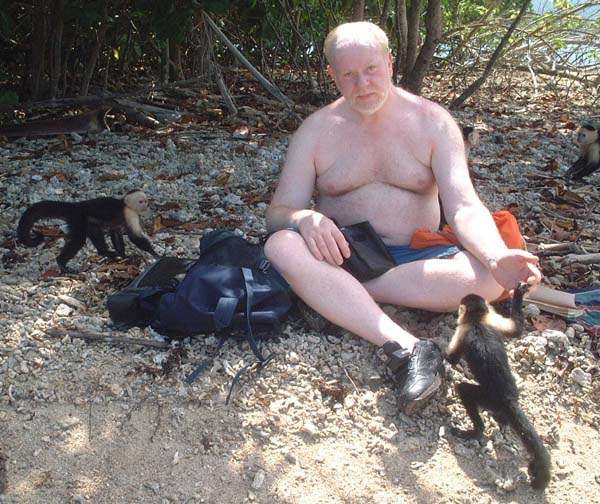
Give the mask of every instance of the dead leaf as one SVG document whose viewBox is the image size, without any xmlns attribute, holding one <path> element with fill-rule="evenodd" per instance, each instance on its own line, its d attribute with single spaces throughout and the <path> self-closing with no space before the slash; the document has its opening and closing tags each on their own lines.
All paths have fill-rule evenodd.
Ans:
<svg viewBox="0 0 600 504">
<path fill-rule="evenodd" d="M 162 228 L 175 227 L 179 226 L 183 223 L 181 221 L 174 219 L 165 219 L 161 217 L 160 218 L 160 223 Z"/>
<path fill-rule="evenodd" d="M 565 320 L 557 316 L 541 314 L 532 317 L 531 319 L 532 323 L 537 330 L 542 331 L 546 329 L 550 329 L 557 330 L 563 332 L 567 329 L 567 325 Z"/>
<path fill-rule="evenodd" d="M 50 172 L 44 176 L 47 180 L 51 179 L 54 177 L 59 180 L 63 180 L 61 181 L 67 180 L 67 177 L 64 172 Z"/>
<path fill-rule="evenodd" d="M 50 238 L 59 238 L 64 236 L 63 232 L 60 228 L 56 227 L 38 226 L 34 226 L 34 229 L 39 232 L 45 237 Z"/>
<path fill-rule="evenodd" d="M 551 159 L 542 167 L 541 168 L 542 171 L 551 172 L 557 171 L 560 168 L 559 163 L 555 160 L 557 159 Z"/>
<path fill-rule="evenodd" d="M 42 274 L 41 277 L 42 280 L 48 280 L 54 278 L 55 278 L 61 275 L 60 271 L 55 269 L 51 269 Z"/>
<path fill-rule="evenodd" d="M 121 174 L 109 173 L 111 174 L 106 174 L 100 175 L 96 180 L 100 182 L 111 181 L 121 180 L 125 178 L 125 176 Z"/>
<path fill-rule="evenodd" d="M 204 229 L 211 227 L 211 222 L 207 221 L 203 221 L 205 222 L 188 222 L 181 225 L 180 227 L 185 230 Z"/>
</svg>

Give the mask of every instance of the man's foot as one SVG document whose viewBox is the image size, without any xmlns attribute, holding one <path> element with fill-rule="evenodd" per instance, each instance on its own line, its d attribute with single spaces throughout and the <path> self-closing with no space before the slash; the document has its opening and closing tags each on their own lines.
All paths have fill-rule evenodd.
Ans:
<svg viewBox="0 0 600 504">
<path fill-rule="evenodd" d="M 406 373 L 406 378 L 399 397 L 400 405 L 401 410 L 407 415 L 411 415 L 423 406 L 426 402 L 438 389 L 441 385 L 443 381 L 445 373 L 442 355 L 437 345 L 430 341 L 418 341 L 415 345 L 412 353 L 409 358 Z"/>
</svg>

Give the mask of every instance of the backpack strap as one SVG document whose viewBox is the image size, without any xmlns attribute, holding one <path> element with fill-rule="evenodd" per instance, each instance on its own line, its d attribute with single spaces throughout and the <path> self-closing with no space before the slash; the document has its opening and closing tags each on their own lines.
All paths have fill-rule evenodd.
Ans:
<svg viewBox="0 0 600 504">
<path fill-rule="evenodd" d="M 214 361 L 214 357 L 207 359 L 196 367 L 192 373 L 185 378 L 185 383 L 189 384 L 193 383 L 196 379 L 208 366 L 210 364 Z M 221 336 L 219 343 L 215 351 L 215 356 L 219 351 L 222 347 L 228 338 L 227 334 Z"/>
<path fill-rule="evenodd" d="M 239 300 L 238 298 L 226 297 L 221 297 L 218 302 L 213 315 L 213 319 L 216 330 L 219 331 L 230 326 L 238 304 Z"/>
<path fill-rule="evenodd" d="M 254 291 L 253 285 L 254 279 L 251 269 L 247 268 L 241 268 L 243 275 L 245 284 L 246 296 L 246 338 L 253 352 L 260 362 L 263 363 L 271 356 L 265 358 L 260 351 L 253 335 L 251 324 L 252 306 Z"/>
<path fill-rule="evenodd" d="M 239 380 L 242 374 L 250 367 L 258 365 L 261 367 L 271 360 L 275 354 L 271 353 L 265 358 L 260 351 L 257 343 L 254 337 L 251 324 L 252 306 L 254 295 L 254 277 L 250 268 L 240 268 L 243 275 L 246 294 L 246 333 L 245 335 L 250 347 L 257 358 L 258 362 L 251 363 L 245 366 L 237 373 L 232 382 L 226 402 L 227 405 L 234 386 Z M 230 326 L 239 301 L 237 298 L 221 297 L 218 302 L 213 317 L 216 329 L 221 330 Z M 194 371 L 185 379 L 186 383 L 191 384 L 207 367 L 211 363 L 213 359 L 208 359 L 196 367 Z M 228 338 L 228 334 L 226 332 L 221 338 L 216 351 L 217 353 Z"/>
</svg>

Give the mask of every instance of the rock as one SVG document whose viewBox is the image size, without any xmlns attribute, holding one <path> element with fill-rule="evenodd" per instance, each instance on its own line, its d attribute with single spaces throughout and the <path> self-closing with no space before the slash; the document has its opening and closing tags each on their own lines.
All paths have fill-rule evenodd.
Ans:
<svg viewBox="0 0 600 504">
<path fill-rule="evenodd" d="M 255 474 L 252 482 L 251 487 L 254 490 L 259 490 L 262 486 L 264 483 L 266 475 L 264 471 L 260 468 Z"/>
<path fill-rule="evenodd" d="M 592 377 L 591 373 L 587 373 L 578 367 L 574 368 L 570 374 L 571 379 L 576 383 L 583 387 L 590 387 L 592 382 Z"/>
</svg>

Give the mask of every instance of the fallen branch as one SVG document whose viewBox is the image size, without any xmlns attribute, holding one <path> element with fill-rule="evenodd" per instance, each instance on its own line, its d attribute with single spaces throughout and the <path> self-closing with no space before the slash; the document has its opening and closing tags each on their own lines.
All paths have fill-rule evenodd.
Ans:
<svg viewBox="0 0 600 504">
<path fill-rule="evenodd" d="M 538 245 L 536 254 L 544 256 L 553 255 L 561 255 L 579 251 L 577 245 L 571 242 L 565 243 L 542 243 Z"/>
<path fill-rule="evenodd" d="M 27 137 L 48 136 L 73 133 L 83 134 L 88 133 L 97 133 L 101 131 L 109 129 L 105 118 L 110 110 L 109 108 L 103 108 L 97 110 L 73 116 L 54 119 L 48 119 L 13 125 L 0 128 L 0 136 L 11 137 Z"/>
<path fill-rule="evenodd" d="M 589 254 L 570 254 L 564 257 L 562 261 L 572 262 L 589 265 L 590 264 L 600 264 L 600 253 L 591 253 Z"/>
<path fill-rule="evenodd" d="M 110 336 L 99 333 L 87 333 L 61 329 L 47 329 L 45 331 L 48 335 L 59 338 L 67 337 L 83 339 L 87 341 L 98 342 L 103 342 L 115 344 L 136 345 L 158 348 L 170 348 L 170 343 L 137 338 L 121 337 Z"/>
</svg>

